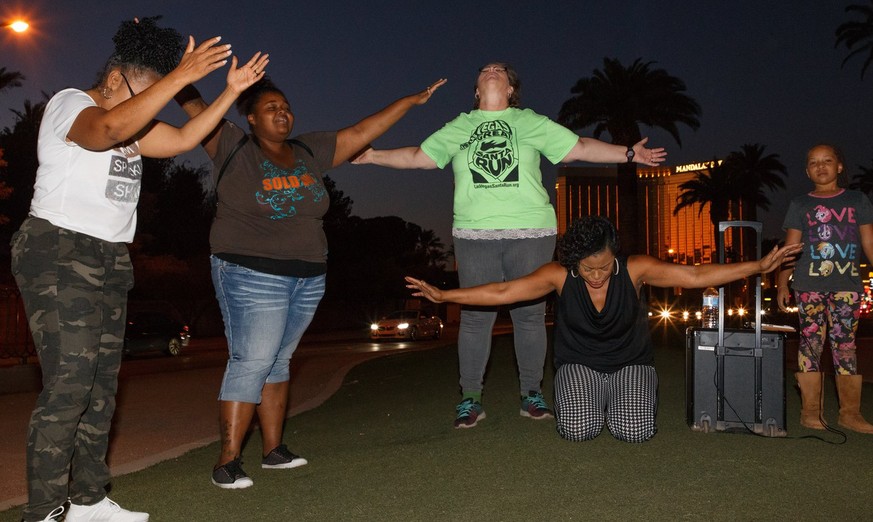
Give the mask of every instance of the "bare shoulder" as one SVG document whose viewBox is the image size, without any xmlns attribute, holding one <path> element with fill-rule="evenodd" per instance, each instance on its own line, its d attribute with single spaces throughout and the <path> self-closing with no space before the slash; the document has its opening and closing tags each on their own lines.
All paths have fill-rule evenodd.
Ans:
<svg viewBox="0 0 873 522">
<path fill-rule="evenodd" d="M 634 271 L 643 271 L 662 263 L 658 259 L 648 255 L 632 255 L 627 257 L 627 265 L 629 270 Z"/>
<path fill-rule="evenodd" d="M 661 265 L 665 264 L 665 263 L 654 257 L 647 255 L 632 255 L 627 258 L 627 268 L 630 276 L 633 281 L 644 281 Z"/>
<path fill-rule="evenodd" d="M 560 293 L 568 273 L 567 269 L 557 262 L 551 262 L 542 266 L 532 274 L 538 278 L 548 282 L 556 291 Z"/>
</svg>

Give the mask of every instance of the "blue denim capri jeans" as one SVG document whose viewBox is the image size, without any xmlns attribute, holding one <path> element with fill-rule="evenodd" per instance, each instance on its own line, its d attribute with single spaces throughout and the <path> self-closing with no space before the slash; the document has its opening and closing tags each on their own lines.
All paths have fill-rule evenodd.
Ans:
<svg viewBox="0 0 873 522">
<path fill-rule="evenodd" d="M 218 400 L 260 404 L 262 387 L 267 383 L 278 383 L 290 380 L 290 359 L 306 329 L 310 324 L 325 290 L 326 275 L 303 278 L 267 274 L 225 261 L 213 256 L 211 260 L 213 282 L 224 321 L 229 357 Z"/>
</svg>

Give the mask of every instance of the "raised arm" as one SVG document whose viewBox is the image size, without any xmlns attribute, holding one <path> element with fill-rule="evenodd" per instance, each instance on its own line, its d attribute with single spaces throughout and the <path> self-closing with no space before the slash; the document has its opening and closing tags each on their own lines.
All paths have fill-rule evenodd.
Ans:
<svg viewBox="0 0 873 522">
<path fill-rule="evenodd" d="M 227 111 L 242 92 L 262 77 L 266 66 L 269 62 L 268 55 L 258 52 L 242 67 L 237 68 L 237 57 L 233 57 L 228 71 L 226 88 L 209 106 L 200 96 L 181 105 L 191 119 L 180 128 L 157 121 L 140 141 L 142 155 L 158 158 L 170 157 L 192 149 L 205 139 L 211 145 L 212 153 L 208 147 L 206 152 L 213 156 L 217 143 L 217 135 L 215 131 Z M 185 93 L 194 87 L 186 88 Z"/>
<path fill-rule="evenodd" d="M 176 93 L 186 85 L 195 82 L 226 63 L 230 52 L 230 45 L 217 45 L 221 37 L 215 37 L 204 42 L 195 48 L 194 37 L 189 37 L 188 45 L 178 66 L 168 74 L 140 93 L 108 110 L 98 107 L 89 107 L 80 112 L 66 137 L 82 147 L 91 150 L 107 150 L 140 134 L 151 122 Z M 123 81 L 118 70 L 109 73 L 109 81 Z"/>
<path fill-rule="evenodd" d="M 658 287 L 702 288 L 719 285 L 759 273 L 767 273 L 776 269 L 784 262 L 792 260 L 802 250 L 802 244 L 798 243 L 775 248 L 760 260 L 726 264 L 712 264 L 691 266 L 665 262 L 649 256 L 630 256 L 628 263 L 628 269 L 637 287 L 643 283 Z"/>
<path fill-rule="evenodd" d="M 490 306 L 508 304 L 540 298 L 554 291 L 560 292 L 567 274 L 567 270 L 555 261 L 542 266 L 530 274 L 508 282 L 492 283 L 473 287 L 447 290 L 441 290 L 421 280 L 410 277 L 404 279 L 409 283 L 407 287 L 416 291 L 411 295 L 426 298 L 434 303 L 449 302 L 455 302 L 460 304 Z"/>
<path fill-rule="evenodd" d="M 592 138 L 580 137 L 576 144 L 560 162 L 569 163 L 575 161 L 583 161 L 595 163 L 627 163 L 627 147 L 620 145 L 611 144 Z M 662 148 L 644 148 L 649 138 L 644 138 L 633 146 L 634 153 L 633 162 L 653 166 L 657 166 L 666 159 L 666 151 Z"/>
<path fill-rule="evenodd" d="M 440 79 L 421 92 L 400 98 L 380 111 L 365 118 L 352 126 L 340 130 L 337 134 L 337 142 L 333 166 L 338 166 L 353 157 L 375 139 L 383 134 L 406 114 L 412 107 L 426 103 L 434 92 L 448 80 Z"/>
</svg>

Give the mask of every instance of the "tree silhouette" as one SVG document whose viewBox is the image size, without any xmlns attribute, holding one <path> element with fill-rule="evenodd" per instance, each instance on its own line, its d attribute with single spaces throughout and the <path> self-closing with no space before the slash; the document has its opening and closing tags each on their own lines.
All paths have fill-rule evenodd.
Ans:
<svg viewBox="0 0 873 522">
<path fill-rule="evenodd" d="M 700 108 L 696 101 L 687 95 L 685 83 L 662 69 L 652 68 L 653 62 L 644 62 L 639 58 L 626 68 L 616 59 L 604 58 L 603 70 L 594 70 L 591 77 L 579 79 L 570 91 L 576 95 L 563 103 L 557 120 L 572 129 L 584 129 L 594 124 L 593 137 L 598 138 L 605 132 L 609 133 L 613 144 L 631 145 L 642 139 L 640 125 L 665 129 L 681 147 L 678 124 L 683 124 L 695 131 L 699 126 Z M 639 229 L 636 164 L 620 163 L 618 167 L 618 197 L 619 205 L 618 225 L 623 249 L 629 253 L 635 253 L 638 248 L 636 233 Z"/>
<path fill-rule="evenodd" d="M 10 165 L 3 158 L 5 151 L 0 143 L 0 201 L 7 200 L 12 196 L 14 189 L 6 180 L 7 173 L 6 168 Z M 21 82 L 25 79 L 23 75 L 16 71 L 7 71 L 5 67 L 0 67 L 0 92 L 10 88 L 22 86 Z M 12 219 L 9 215 L 0 213 L 0 226 L 7 225 Z"/>
<path fill-rule="evenodd" d="M 709 205 L 710 220 L 714 228 L 713 244 L 717 252 L 720 244 L 718 232 L 718 223 L 729 219 L 730 213 L 730 201 L 740 199 L 740 189 L 734 182 L 727 166 L 722 162 L 713 161 L 712 166 L 708 169 L 699 172 L 695 178 L 679 185 L 681 192 L 673 212 L 674 216 L 684 208 L 699 204 L 698 217 L 702 215 L 703 210 Z"/>
<path fill-rule="evenodd" d="M 847 21 L 838 26 L 835 32 L 836 39 L 835 47 L 842 45 L 850 51 L 841 64 L 842 68 L 850 59 L 857 55 L 866 55 L 861 70 L 861 78 L 865 76 L 866 71 L 873 61 L 873 0 L 870 0 L 869 5 L 853 4 L 846 7 L 844 12 L 859 15 L 864 19 Z"/>
<path fill-rule="evenodd" d="M 0 240 L 7 244 L 7 240 L 25 219 L 29 211 L 38 164 L 37 153 L 37 141 L 40 124 L 48 97 L 44 92 L 45 101 L 34 103 L 25 99 L 23 111 L 11 110 L 17 116 L 12 128 L 7 127 L 0 131 L 0 147 L 4 152 L 3 159 L 8 163 L 2 170 L 2 181 L 12 192 L 12 197 L 0 201 L 0 215 L 5 216 L 5 223 L 0 226 Z"/>
<path fill-rule="evenodd" d="M 714 166 L 697 174 L 696 178 L 679 185 L 681 192 L 673 212 L 675 216 L 683 208 L 699 204 L 698 217 L 708 204 L 710 209 L 710 218 L 714 228 L 713 243 L 718 251 L 720 241 L 717 230 L 719 222 L 731 219 L 757 220 L 757 207 L 768 210 L 771 202 L 763 190 L 773 190 L 785 187 L 784 179 L 788 173 L 777 154 L 765 154 L 765 146 L 760 144 L 745 144 L 739 150 L 731 152 L 720 165 L 713 161 Z M 755 237 L 740 229 L 731 229 L 736 245 L 739 238 L 746 238 L 745 251 L 751 254 L 754 250 L 753 245 Z"/>
<path fill-rule="evenodd" d="M 861 172 L 853 176 L 852 181 L 849 185 L 849 188 L 859 190 L 865 193 L 869 196 L 873 196 L 873 166 L 867 167 L 861 165 L 857 165 Z"/>
<path fill-rule="evenodd" d="M 738 151 L 730 152 L 725 161 L 725 165 L 741 189 L 740 193 L 743 210 L 742 218 L 748 220 L 757 220 L 757 207 L 768 211 L 771 202 L 764 192 L 764 188 L 772 191 L 776 189 L 784 189 L 787 170 L 785 166 L 779 159 L 779 154 L 765 154 L 765 146 L 760 144 L 744 144 Z"/>
<path fill-rule="evenodd" d="M 25 77 L 20 72 L 14 71 L 7 71 L 5 67 L 0 67 L 0 92 L 13 87 L 20 87 Z"/>
</svg>

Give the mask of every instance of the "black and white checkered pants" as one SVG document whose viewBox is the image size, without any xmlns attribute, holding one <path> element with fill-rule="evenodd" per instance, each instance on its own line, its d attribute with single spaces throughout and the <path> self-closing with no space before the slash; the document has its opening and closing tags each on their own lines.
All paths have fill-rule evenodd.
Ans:
<svg viewBox="0 0 873 522">
<path fill-rule="evenodd" d="M 573 441 L 591 440 L 600 434 L 605 423 L 614 438 L 628 442 L 644 442 L 656 434 L 655 418 L 657 406 L 657 375 L 654 367 L 647 365 L 631 365 L 612 373 L 601 373 L 581 364 L 564 364 L 558 368 L 555 377 L 555 409 L 558 432 L 562 438 Z"/>
</svg>

